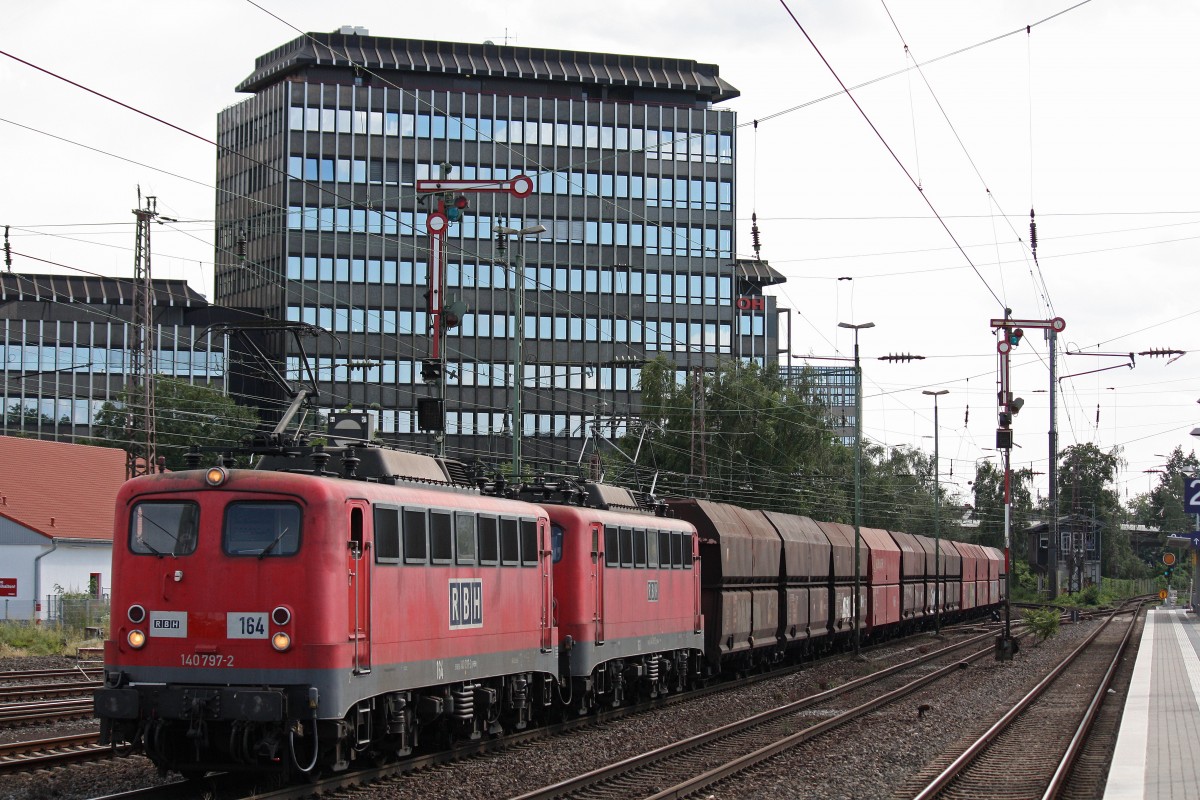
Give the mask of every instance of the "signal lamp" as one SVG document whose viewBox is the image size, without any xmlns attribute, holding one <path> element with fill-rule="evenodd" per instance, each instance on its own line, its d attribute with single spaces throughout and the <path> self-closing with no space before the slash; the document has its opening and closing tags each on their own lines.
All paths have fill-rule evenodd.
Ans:
<svg viewBox="0 0 1200 800">
<path fill-rule="evenodd" d="M 221 485 L 228 479 L 228 472 L 222 467 L 218 467 L 214 466 L 209 468 L 205 475 L 205 481 L 210 486 L 216 487 Z"/>
<path fill-rule="evenodd" d="M 127 616 L 130 622 L 134 624 L 139 624 L 145 619 L 146 615 L 144 607 L 139 604 L 132 604 L 127 611 Z"/>
<path fill-rule="evenodd" d="M 276 624 L 282 626 L 288 624 L 291 619 L 291 612 L 286 606 L 280 606 L 273 609 L 271 615 L 272 621 Z"/>
<path fill-rule="evenodd" d="M 134 629 L 129 632 L 127 636 L 127 643 L 134 649 L 141 649 L 146 642 L 146 635 L 140 630 Z"/>
<path fill-rule="evenodd" d="M 1019 328 L 1008 329 L 1007 337 L 1009 344 L 1014 347 L 1018 346 L 1020 343 L 1024 334 L 1023 329 Z"/>
<path fill-rule="evenodd" d="M 454 199 L 452 204 L 447 208 L 446 213 L 447 218 L 452 222 L 460 220 L 465 212 L 469 204 L 468 199 L 463 195 L 459 195 Z"/>
<path fill-rule="evenodd" d="M 280 652 L 288 651 L 291 645 L 291 640 L 289 635 L 284 632 L 277 632 L 272 637 L 271 642 L 274 649 Z"/>
</svg>

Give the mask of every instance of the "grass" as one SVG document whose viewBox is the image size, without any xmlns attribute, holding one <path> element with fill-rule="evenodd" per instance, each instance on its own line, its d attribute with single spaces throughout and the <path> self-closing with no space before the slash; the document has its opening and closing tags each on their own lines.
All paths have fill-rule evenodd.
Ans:
<svg viewBox="0 0 1200 800">
<path fill-rule="evenodd" d="M 21 623 L 0 623 L 0 657 L 13 657 L 55 655 L 75 657 L 78 647 L 93 647 L 102 645 L 102 639 L 89 638 L 83 630 L 50 625 L 32 625 Z"/>
</svg>

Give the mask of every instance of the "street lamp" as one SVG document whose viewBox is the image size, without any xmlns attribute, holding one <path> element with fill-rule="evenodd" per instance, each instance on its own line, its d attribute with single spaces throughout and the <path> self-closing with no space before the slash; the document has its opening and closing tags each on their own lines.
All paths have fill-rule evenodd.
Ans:
<svg viewBox="0 0 1200 800">
<path fill-rule="evenodd" d="M 935 448 L 934 463 L 935 489 L 935 515 L 934 522 L 935 544 L 935 582 L 938 593 L 938 601 L 942 601 L 942 588 L 940 578 L 940 477 L 939 444 L 938 397 L 947 394 L 949 390 L 923 390 L 922 394 L 934 397 L 934 444 Z M 935 635 L 940 636 L 940 613 L 935 613 Z"/>
<path fill-rule="evenodd" d="M 538 224 L 520 229 L 503 226 L 493 226 L 502 249 L 504 241 L 501 237 L 508 236 L 517 237 L 519 244 L 516 255 L 515 330 L 513 334 L 512 360 L 514 373 L 512 406 L 513 424 L 513 476 L 514 483 L 522 473 L 521 442 L 523 431 L 522 404 L 524 323 L 525 264 L 524 253 L 525 237 L 547 231 L 545 225 Z"/>
<path fill-rule="evenodd" d="M 854 365 L 856 384 L 855 409 L 855 457 L 854 480 L 855 495 L 854 500 L 854 528 L 855 534 L 853 611 L 854 615 L 854 648 L 856 656 L 860 656 L 861 624 L 861 602 L 860 593 L 861 571 L 860 564 L 861 542 L 861 481 L 862 437 L 862 375 L 859 352 L 858 334 L 860 330 L 874 327 L 874 323 L 870 322 L 858 324 L 839 322 L 838 327 L 854 330 Z"/>
</svg>

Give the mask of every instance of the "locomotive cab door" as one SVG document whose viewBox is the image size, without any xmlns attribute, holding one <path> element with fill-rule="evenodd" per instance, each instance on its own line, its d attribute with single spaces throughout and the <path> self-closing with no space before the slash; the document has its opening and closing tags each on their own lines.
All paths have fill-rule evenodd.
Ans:
<svg viewBox="0 0 1200 800">
<path fill-rule="evenodd" d="M 353 647 L 353 674 L 366 674 L 371 672 L 370 602 L 371 564 L 371 542 L 367 528 L 368 504 L 362 500 L 350 500 L 347 505 L 349 537 L 347 552 L 348 590 L 348 635 Z"/>
<path fill-rule="evenodd" d="M 605 642 L 604 623 L 604 582 L 605 556 L 601 547 L 604 541 L 603 526 L 599 523 L 590 523 L 591 549 L 591 558 L 593 574 L 594 596 L 595 645 L 601 645 Z"/>
</svg>

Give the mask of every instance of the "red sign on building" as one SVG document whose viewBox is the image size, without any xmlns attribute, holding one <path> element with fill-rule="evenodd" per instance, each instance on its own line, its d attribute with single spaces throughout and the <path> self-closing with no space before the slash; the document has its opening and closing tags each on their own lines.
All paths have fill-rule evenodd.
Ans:
<svg viewBox="0 0 1200 800">
<path fill-rule="evenodd" d="M 17 578 L 0 578 L 0 597 L 17 597 Z"/>
</svg>

